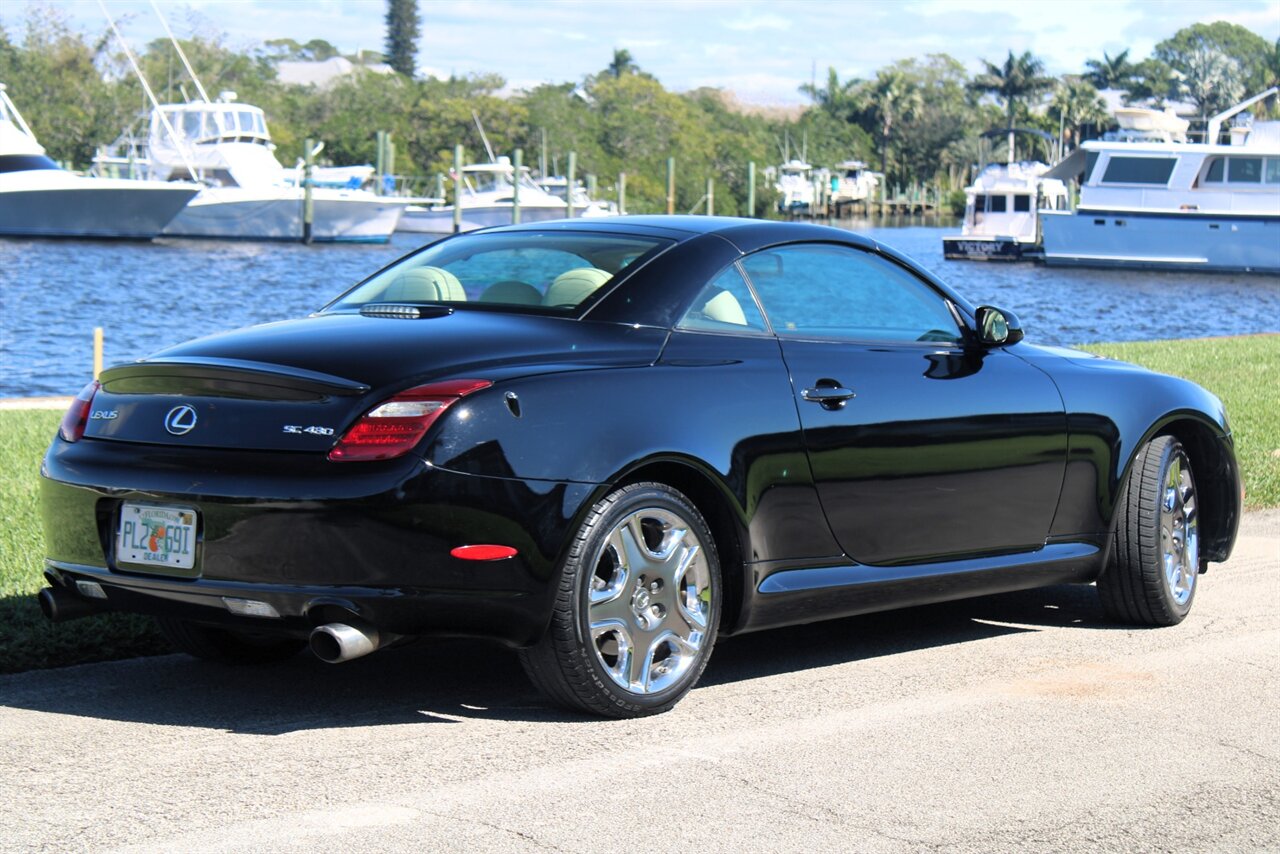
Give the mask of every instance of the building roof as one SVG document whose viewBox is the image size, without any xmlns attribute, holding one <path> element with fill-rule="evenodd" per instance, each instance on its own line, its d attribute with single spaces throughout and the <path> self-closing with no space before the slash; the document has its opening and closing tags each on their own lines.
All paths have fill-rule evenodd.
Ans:
<svg viewBox="0 0 1280 854">
<path fill-rule="evenodd" d="M 336 81 L 361 69 L 381 74 L 391 74 L 394 70 L 386 63 L 373 63 L 357 65 L 345 57 L 335 56 L 323 61 L 280 61 L 277 65 L 277 77 L 280 82 L 295 85 L 314 85 L 320 88 L 327 88 L 333 85 Z"/>
</svg>

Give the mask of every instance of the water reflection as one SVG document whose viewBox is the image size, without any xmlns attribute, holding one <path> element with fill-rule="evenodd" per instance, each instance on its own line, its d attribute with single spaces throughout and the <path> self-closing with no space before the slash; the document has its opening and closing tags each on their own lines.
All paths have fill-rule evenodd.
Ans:
<svg viewBox="0 0 1280 854">
<path fill-rule="evenodd" d="M 398 235 L 384 246 L 328 245 L 309 248 L 293 244 L 161 240 L 151 244 L 0 239 L 0 396 L 76 393 L 91 372 L 93 326 L 105 327 L 107 363 L 127 361 L 193 337 L 240 326 L 305 315 L 384 264 L 423 244 L 420 236 Z M 1280 330 L 1280 277 L 1050 268 L 1032 265 L 943 261 L 940 239 L 958 228 L 938 220 L 907 218 L 852 222 L 853 228 L 908 254 L 975 302 L 1007 307 L 1018 314 L 1032 341 L 1065 344 L 1223 335 Z"/>
</svg>

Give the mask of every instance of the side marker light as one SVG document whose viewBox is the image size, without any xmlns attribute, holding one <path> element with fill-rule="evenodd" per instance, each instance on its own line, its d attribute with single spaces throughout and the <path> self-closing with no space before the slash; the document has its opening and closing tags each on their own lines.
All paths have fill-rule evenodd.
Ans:
<svg viewBox="0 0 1280 854">
<path fill-rule="evenodd" d="M 518 555 L 517 549 L 508 546 L 496 545 L 469 545 L 455 548 L 450 551 L 451 556 L 459 559 L 477 561 L 494 561 L 507 559 Z"/>
</svg>

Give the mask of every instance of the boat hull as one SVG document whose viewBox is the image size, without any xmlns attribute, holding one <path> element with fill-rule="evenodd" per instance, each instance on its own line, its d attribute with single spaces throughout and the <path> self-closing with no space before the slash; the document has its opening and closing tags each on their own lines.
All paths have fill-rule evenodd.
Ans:
<svg viewBox="0 0 1280 854">
<path fill-rule="evenodd" d="M 454 232 L 453 207 L 408 209 L 402 216 L 397 227 L 399 232 L 434 234 L 449 234 Z M 469 207 L 463 206 L 460 231 L 470 231 L 482 228 L 512 224 L 512 209 L 510 205 L 499 206 Z M 521 206 L 521 223 L 542 222 L 566 218 L 566 206 L 526 207 Z"/>
<path fill-rule="evenodd" d="M 205 190 L 163 230 L 165 237 L 299 241 L 303 236 L 303 192 L 266 195 L 223 189 Z M 365 194 L 366 197 L 317 191 L 313 199 L 312 241 L 385 243 L 394 231 L 405 206 L 403 202 Z"/>
<path fill-rule="evenodd" d="M 1145 269 L 1280 273 L 1280 216 L 1216 216 L 1200 214 L 1160 214 L 1087 210 L 1073 212 L 1041 211 L 1045 263 L 1055 266 L 1124 267 Z"/>
<path fill-rule="evenodd" d="M 13 189 L 0 185 L 0 235 L 29 237 L 149 240 L 159 235 L 197 193 L 194 185 L 148 185 L 141 182 L 106 182 L 99 186 L 96 179 L 83 178 L 64 187 L 37 189 Z"/>
<path fill-rule="evenodd" d="M 944 258 L 951 260 L 997 261 L 1023 261 L 1035 260 L 1041 256 L 1041 249 L 1037 244 L 1030 242 L 1022 242 L 1006 237 L 954 236 L 943 238 Z"/>
</svg>

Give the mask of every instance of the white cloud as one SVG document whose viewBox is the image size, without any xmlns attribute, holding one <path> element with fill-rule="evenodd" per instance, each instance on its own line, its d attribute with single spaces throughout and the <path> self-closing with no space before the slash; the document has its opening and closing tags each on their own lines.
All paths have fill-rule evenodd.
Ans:
<svg viewBox="0 0 1280 854">
<path fill-rule="evenodd" d="M 726 22 L 724 26 L 732 31 L 749 32 L 763 30 L 785 31 L 791 29 L 793 23 L 791 19 L 774 14 L 766 13 L 762 14 L 748 14 L 732 21 Z"/>
</svg>

